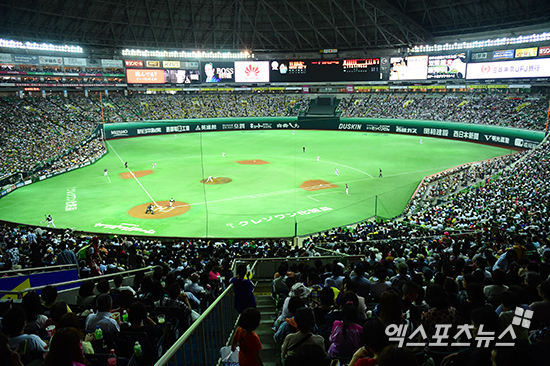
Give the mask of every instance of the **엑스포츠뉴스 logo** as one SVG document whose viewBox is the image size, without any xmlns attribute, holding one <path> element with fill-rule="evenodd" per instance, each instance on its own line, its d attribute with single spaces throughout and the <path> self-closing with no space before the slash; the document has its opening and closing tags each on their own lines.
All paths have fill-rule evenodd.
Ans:
<svg viewBox="0 0 550 366">
<path fill-rule="evenodd" d="M 249 64 L 245 69 L 244 71 L 247 76 L 258 76 L 259 72 L 260 74 L 260 70 L 257 66 L 250 64 Z"/>
<path fill-rule="evenodd" d="M 400 348 L 404 345 L 411 347 L 419 347 L 423 346 L 438 347 L 436 346 L 466 347 L 475 346 L 479 348 L 488 348 L 491 342 L 496 341 L 494 345 L 498 347 L 505 346 L 514 346 L 517 336 L 515 327 L 529 329 L 533 315 L 533 311 L 524 309 L 520 307 L 516 307 L 512 321 L 499 335 L 487 329 L 483 323 L 479 325 L 475 334 L 473 331 L 475 325 L 467 324 L 461 324 L 457 325 L 455 335 L 450 333 L 453 324 L 435 324 L 435 329 L 434 334 L 428 337 L 422 323 L 410 334 L 407 324 L 391 324 L 386 327 L 385 332 L 391 342 L 397 341 Z"/>
</svg>

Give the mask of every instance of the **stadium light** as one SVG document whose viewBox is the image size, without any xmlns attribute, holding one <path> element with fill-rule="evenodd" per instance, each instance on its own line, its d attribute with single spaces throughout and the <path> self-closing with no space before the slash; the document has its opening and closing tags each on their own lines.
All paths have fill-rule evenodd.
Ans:
<svg viewBox="0 0 550 366">
<path fill-rule="evenodd" d="M 60 45 L 56 45 L 43 43 L 30 42 L 28 41 L 24 43 L 19 41 L 0 39 L 0 47 L 5 48 L 12 48 L 32 50 L 47 51 L 63 52 L 70 53 L 83 53 L 83 49 L 79 46 Z"/>
<path fill-rule="evenodd" d="M 255 56 L 248 51 L 242 52 L 223 52 L 219 51 L 215 52 L 211 51 L 165 51 L 153 50 L 155 51 L 145 50 L 126 49 L 121 51 L 122 56 L 139 57 L 147 57 L 170 58 L 206 59 L 245 59 L 252 58 Z"/>
<path fill-rule="evenodd" d="M 512 45 L 527 43 L 541 42 L 550 40 L 550 32 L 544 32 L 544 33 L 513 37 L 505 37 L 494 39 L 480 40 L 465 42 L 456 42 L 452 44 L 447 43 L 443 45 L 442 44 L 426 45 L 415 46 L 409 49 L 409 53 L 420 53 L 444 51 L 455 50 L 460 50 L 499 46 Z"/>
</svg>

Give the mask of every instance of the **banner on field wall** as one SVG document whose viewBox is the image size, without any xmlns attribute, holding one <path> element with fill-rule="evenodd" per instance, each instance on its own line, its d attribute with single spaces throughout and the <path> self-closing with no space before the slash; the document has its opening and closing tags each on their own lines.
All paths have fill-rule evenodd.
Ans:
<svg viewBox="0 0 550 366">
<path fill-rule="evenodd" d="M 453 123 L 420 121 L 415 123 L 411 121 L 387 120 L 378 119 L 367 122 L 350 119 L 339 120 L 338 118 L 323 119 L 307 117 L 297 119 L 273 120 L 252 119 L 245 122 L 241 119 L 234 122 L 228 119 L 216 123 L 211 119 L 202 123 L 183 121 L 179 123 L 160 123 L 156 122 L 144 123 L 106 124 L 106 139 L 177 133 L 219 131 L 304 129 L 377 132 L 459 139 L 474 142 L 487 143 L 516 148 L 531 149 L 537 146 L 544 137 L 544 134 L 530 131 L 525 132 L 487 126 L 471 126 Z"/>
<path fill-rule="evenodd" d="M 25 275 L 0 278 L 0 290 L 7 291 L 17 291 L 24 290 L 28 288 L 42 286 L 51 284 L 71 281 L 79 279 L 78 271 L 75 267 L 74 269 Z M 71 288 L 79 287 L 80 283 L 76 283 L 74 284 L 57 287 L 57 291 Z M 0 298 L 4 300 L 9 299 L 16 299 L 15 295 L 6 295 Z M 40 294 L 40 289 L 36 292 Z"/>
</svg>

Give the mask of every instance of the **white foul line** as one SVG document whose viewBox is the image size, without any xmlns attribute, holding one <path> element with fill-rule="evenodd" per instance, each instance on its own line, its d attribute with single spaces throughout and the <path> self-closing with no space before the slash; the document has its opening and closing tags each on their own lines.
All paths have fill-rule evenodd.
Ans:
<svg viewBox="0 0 550 366">
<path fill-rule="evenodd" d="M 324 195 L 338 193 L 343 193 L 339 191 L 329 191 L 331 192 L 320 193 L 307 196 L 309 198 L 315 201 L 319 202 L 320 201 L 311 197 L 315 196 Z"/>
<path fill-rule="evenodd" d="M 156 206 L 158 207 L 159 206 L 156 202 L 144 187 L 131 170 L 127 168 L 127 169 L 144 191 L 155 205 Z M 120 160 L 122 164 L 123 163 L 124 165 L 124 162 L 118 154 L 114 148 L 112 148 L 112 145 L 107 141 L 110 147 Z"/>
</svg>

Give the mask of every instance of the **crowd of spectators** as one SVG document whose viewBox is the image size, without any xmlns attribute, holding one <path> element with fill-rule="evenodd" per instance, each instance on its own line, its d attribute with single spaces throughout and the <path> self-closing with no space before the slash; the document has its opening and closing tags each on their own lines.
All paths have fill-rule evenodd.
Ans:
<svg viewBox="0 0 550 366">
<path fill-rule="evenodd" d="M 391 93 L 385 94 L 369 93 L 350 96 L 340 100 L 339 109 L 344 117 L 362 117 L 431 120 L 494 125 L 508 127 L 538 130 L 544 130 L 546 122 L 546 115 L 548 104 L 548 96 L 532 94 L 521 96 L 514 96 L 495 94 L 467 94 L 459 93 L 430 94 L 408 93 Z"/>
<path fill-rule="evenodd" d="M 318 352 L 354 365 L 373 364 L 372 358 L 382 366 L 395 350 L 384 329 L 391 325 L 403 330 L 404 341 L 418 344 L 410 350 L 405 346 L 399 360 L 414 354 L 410 361 L 413 366 L 430 358 L 437 364 L 442 363 L 491 365 L 491 357 L 499 354 L 517 358 L 518 351 L 532 365 L 543 365 L 548 353 L 550 314 L 550 228 L 545 215 L 549 199 L 548 180 L 550 144 L 545 144 L 529 154 L 523 154 L 512 169 L 504 169 L 492 180 L 457 195 L 447 204 L 422 210 L 398 220 L 361 223 L 355 226 L 338 228 L 308 238 L 300 248 L 291 246 L 284 240 L 162 240 L 112 236 L 101 239 L 73 231 L 47 232 L 39 228 L 4 227 L 2 231 L 2 258 L 6 269 L 78 262 L 82 277 L 121 272 L 127 269 L 157 266 L 152 278 L 142 280 L 124 295 L 131 301 L 121 304 L 106 294 L 113 290 L 97 284 L 97 297 L 90 282 L 83 286 L 74 307 L 95 302 L 97 307 L 86 321 L 85 331 L 92 331 L 97 323 L 106 333 L 149 325 L 149 333 L 154 334 L 155 321 L 142 315 L 144 306 L 181 306 L 188 313 L 204 309 L 204 299 L 217 294 L 233 275 L 230 270 L 233 261 L 242 258 L 290 258 L 321 255 L 323 247 L 348 258 L 348 266 L 337 260 L 329 264 L 318 259 L 313 266 L 282 263 L 274 277 L 273 294 L 279 305 L 280 315 L 274 325 L 274 335 L 290 365 L 302 355 L 292 347 L 307 335 L 311 341 L 304 342 L 311 357 Z M 480 348 L 463 333 L 459 340 L 471 345 L 461 347 L 424 345 L 437 340 L 439 324 L 448 324 L 447 339 L 455 337 L 464 324 L 471 324 L 473 337 L 479 336 L 480 326 L 496 337 L 513 325 L 516 348 L 496 347 L 497 338 Z M 513 324 L 517 308 L 533 311 L 529 326 Z M 112 309 L 125 310 L 126 305 L 132 315 L 127 325 L 110 316 Z M 55 298 L 44 302 L 54 312 Z M 488 172 L 501 164 L 489 161 Z M 14 330 L 7 339 L 22 336 Z M 38 314 L 34 316 L 41 325 L 45 319 Z M 65 303 L 55 309 L 66 309 Z M 508 365 L 500 358 L 500 365 Z"/>
<path fill-rule="evenodd" d="M 456 168 L 426 179 L 403 216 L 395 220 L 378 222 L 369 221 L 348 227 L 336 228 L 307 239 L 302 247 L 293 247 L 284 240 L 230 240 L 147 239 L 113 236 L 100 239 L 85 233 L 3 225 L 0 231 L 1 267 L 5 270 L 61 264 L 78 264 L 81 278 L 156 265 L 155 274 L 117 295 L 128 300 L 122 304 L 113 299 L 108 288 L 96 297 L 88 281 L 74 305 L 92 304 L 95 308 L 84 329 L 90 331 L 106 323 L 104 333 L 119 331 L 122 323 L 106 315 L 114 308 L 125 308 L 131 315 L 124 329 L 140 329 L 146 326 L 154 333 L 155 322 L 143 315 L 143 306 L 180 306 L 187 314 L 204 309 L 203 299 L 215 297 L 232 276 L 230 269 L 234 260 L 241 258 L 285 258 L 320 255 L 320 246 L 356 259 L 352 265 L 316 262 L 315 267 L 282 265 L 275 276 L 273 294 L 279 301 L 281 314 L 274 325 L 284 356 L 299 358 L 301 354 L 291 347 L 303 337 L 312 337 L 308 345 L 355 365 L 366 365 L 372 357 L 381 365 L 396 352 L 382 330 L 389 325 L 401 326 L 408 336 L 422 327 L 428 341 L 434 341 L 439 323 L 451 324 L 448 335 L 455 336 L 461 324 L 473 324 L 475 334 L 481 324 L 498 335 L 512 323 L 516 307 L 533 311 L 529 330 L 537 336 L 527 343 L 530 333 L 516 324 L 517 347 L 511 349 L 523 354 L 525 363 L 540 364 L 541 357 L 549 357 L 542 344 L 549 341 L 550 309 L 550 226 L 547 218 L 550 199 L 550 144 L 546 143 L 534 150 Z M 3 175 L 29 169 L 33 162 L 46 163 L 49 157 L 61 158 L 50 165 L 51 172 L 102 154 L 104 147 L 99 139 L 92 140 L 80 150 L 74 150 L 92 131 L 98 121 L 99 97 L 72 97 L 68 99 L 0 99 Z M 104 104 L 106 119 L 113 121 L 129 120 L 136 115 L 143 119 L 170 119 L 184 112 L 184 118 L 193 118 L 260 115 L 267 110 L 270 115 L 293 113 L 307 105 L 307 99 L 300 96 L 139 96 L 113 96 Z M 486 348 L 469 347 L 459 352 L 447 347 L 443 356 L 427 350 L 428 356 L 440 362 L 489 364 L 492 355 L 497 365 L 506 365 L 502 355 L 517 357 L 515 353 L 492 343 Z M 41 312 L 11 314 L 4 326 L 10 348 L 22 338 L 21 319 L 35 318 L 35 324 L 43 333 L 48 319 L 55 323 L 61 322 L 66 304 L 55 306 L 55 298 L 43 302 L 50 310 L 47 320 Z M 404 107 L 401 101 L 389 103 L 388 108 L 409 107 L 418 102 L 428 109 L 434 108 L 434 101 L 416 100 Z M 503 99 L 494 103 L 500 108 L 512 102 L 520 112 L 530 107 L 512 99 Z M 40 349 L 41 343 L 33 337 L 28 337 Z M 452 97 L 441 97 L 449 104 Z M 382 108 L 371 100 L 373 108 Z M 463 105 L 474 105 L 475 99 Z"/>
<path fill-rule="evenodd" d="M 526 151 L 510 155 L 498 157 L 479 162 L 469 164 L 465 164 L 424 178 L 417 190 L 411 198 L 405 210 L 406 215 L 412 213 L 418 210 L 436 204 L 461 190 L 480 182 L 484 182 L 518 160 L 529 152 Z"/>
<path fill-rule="evenodd" d="M 97 128 L 97 121 L 84 119 L 79 112 L 79 106 L 68 104 L 60 98 L 45 99 L 41 98 L 31 98 L 21 99 L 12 97 L 0 99 L 0 138 L 2 142 L 0 149 L 0 176 L 5 177 L 17 173 L 30 171 L 68 153 L 80 145 Z"/>
</svg>

